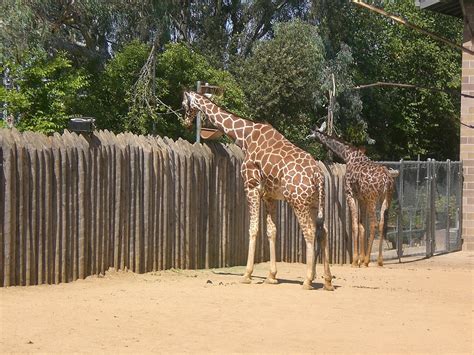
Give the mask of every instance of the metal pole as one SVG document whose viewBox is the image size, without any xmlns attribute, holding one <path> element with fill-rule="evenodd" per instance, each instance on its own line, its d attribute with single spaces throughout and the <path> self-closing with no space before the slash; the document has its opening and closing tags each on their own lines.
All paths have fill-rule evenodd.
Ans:
<svg viewBox="0 0 474 355">
<path fill-rule="evenodd" d="M 199 110 L 196 117 L 196 142 L 199 143 L 200 143 L 201 122 L 201 113 Z M 199 81 L 197 81 L 196 86 L 196 92 L 200 94 L 201 94 L 201 82 Z"/>
<path fill-rule="evenodd" d="M 447 173 L 446 171 L 447 176 L 446 183 L 447 183 L 446 194 L 446 234 L 445 247 L 446 251 L 450 251 L 450 209 L 451 181 L 451 162 L 448 158 L 447 163 Z"/>
<path fill-rule="evenodd" d="M 155 109 L 156 107 L 156 99 L 155 101 L 156 95 L 156 52 L 155 45 L 153 45 L 152 52 L 153 50 L 152 65 L 152 105 Z M 152 135 L 156 135 L 156 118 L 157 120 L 156 116 L 153 120 L 152 125 Z"/>
<path fill-rule="evenodd" d="M 404 162 L 401 158 L 399 169 L 399 190 L 398 188 L 399 210 L 397 224 L 397 254 L 400 262 L 401 262 L 401 258 L 403 251 L 403 208 L 404 201 L 403 197 L 404 179 Z M 388 221 L 384 222 L 388 224 Z"/>
<path fill-rule="evenodd" d="M 435 226 L 436 220 L 436 208 L 435 204 L 436 186 L 436 169 L 435 165 L 436 163 L 435 159 L 431 159 L 431 181 L 430 196 L 431 206 L 430 210 L 431 218 L 431 255 L 429 256 L 433 256 L 433 255 L 436 250 L 436 243 L 435 234 L 436 230 Z"/>
<path fill-rule="evenodd" d="M 429 257 L 433 256 L 435 249 L 435 163 L 434 159 L 428 159 L 428 182 L 427 205 L 428 209 L 427 218 L 427 225 L 426 256 Z"/>
<path fill-rule="evenodd" d="M 329 89 L 329 98 L 328 111 L 327 130 L 327 134 L 332 137 L 333 131 L 333 113 L 334 109 L 335 87 L 335 79 L 334 74 L 331 74 L 332 85 L 332 89 L 333 90 Z M 329 150 L 328 155 L 330 161 L 333 161 L 333 153 Z"/>
<path fill-rule="evenodd" d="M 428 158 L 427 163 L 427 190 L 426 201 L 428 213 L 426 215 L 426 225 L 425 229 L 426 233 L 426 257 L 430 257 L 431 255 L 431 213 L 430 209 L 431 205 L 431 160 L 432 159 Z"/>
</svg>

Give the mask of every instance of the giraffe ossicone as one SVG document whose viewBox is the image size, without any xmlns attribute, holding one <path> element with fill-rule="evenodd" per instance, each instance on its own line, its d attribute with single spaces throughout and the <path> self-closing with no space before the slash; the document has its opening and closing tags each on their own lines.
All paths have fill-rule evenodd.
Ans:
<svg viewBox="0 0 474 355">
<path fill-rule="evenodd" d="M 302 229 L 306 244 L 306 276 L 302 287 L 306 289 L 312 289 L 312 283 L 315 277 L 315 239 L 321 243 L 317 250 L 323 250 L 322 257 L 324 268 L 324 289 L 334 290 L 329 264 L 329 249 L 327 237 L 327 230 L 324 224 L 324 176 L 318 164 L 311 155 L 294 145 L 269 124 L 258 123 L 243 119 L 219 107 L 206 97 L 194 92 L 185 92 L 182 105 L 185 112 L 185 126 L 191 126 L 198 111 L 203 112 L 212 124 L 232 139 L 245 153 L 241 171 L 250 211 L 249 246 L 246 270 L 242 280 L 243 283 L 251 283 L 251 276 L 253 272 L 256 243 L 259 226 L 260 206 L 262 199 L 266 207 L 267 233 L 270 250 L 270 270 L 266 282 L 272 284 L 277 283 L 276 252 L 276 200 L 286 200 L 292 207 Z"/>
</svg>

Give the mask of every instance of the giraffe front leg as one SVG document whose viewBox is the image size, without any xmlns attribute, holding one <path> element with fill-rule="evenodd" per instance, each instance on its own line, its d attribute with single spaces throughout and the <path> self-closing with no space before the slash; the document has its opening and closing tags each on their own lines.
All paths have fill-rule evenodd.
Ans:
<svg viewBox="0 0 474 355">
<path fill-rule="evenodd" d="M 361 221 L 358 226 L 358 230 L 359 248 L 359 255 L 358 264 L 359 266 L 364 265 L 363 262 L 365 258 L 365 228 L 363 222 L 364 221 Z"/>
<path fill-rule="evenodd" d="M 364 204 L 359 200 L 360 215 L 360 219 L 358 227 L 359 250 L 359 261 L 358 259 L 359 266 L 365 265 L 363 263 L 365 259 L 366 252 L 365 243 L 365 229 L 364 225 L 366 218 L 366 209 Z"/>
<path fill-rule="evenodd" d="M 265 203 L 267 215 L 267 235 L 269 243 L 270 259 L 270 269 L 269 274 L 265 282 L 269 284 L 276 284 L 279 282 L 276 278 L 277 271 L 276 262 L 276 245 L 275 247 L 277 229 L 276 228 L 276 202 L 272 200 L 265 200 Z"/>
<path fill-rule="evenodd" d="M 324 225 L 323 232 L 324 234 L 322 240 L 323 255 L 324 275 L 324 289 L 329 291 L 333 291 L 334 290 L 334 286 L 332 284 L 332 275 L 330 271 L 329 262 L 329 254 L 328 235 L 326 227 Z"/>
<path fill-rule="evenodd" d="M 254 261 L 256 245 L 256 240 L 259 228 L 259 219 L 260 201 L 260 197 L 257 189 L 253 189 L 248 191 L 247 195 L 249 206 L 250 217 L 249 238 L 249 245 L 248 256 L 245 274 L 243 276 L 241 282 L 247 284 L 251 283 L 251 276 L 253 272 L 254 266 Z"/>
</svg>

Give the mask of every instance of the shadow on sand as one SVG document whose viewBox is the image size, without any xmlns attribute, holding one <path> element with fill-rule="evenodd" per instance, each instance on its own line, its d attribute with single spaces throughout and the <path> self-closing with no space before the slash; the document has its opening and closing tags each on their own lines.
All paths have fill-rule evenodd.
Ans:
<svg viewBox="0 0 474 355">
<path fill-rule="evenodd" d="M 293 284 L 302 286 L 303 282 L 303 281 L 278 278 L 278 284 Z M 213 274 L 224 276 L 242 276 L 242 273 L 224 272 L 222 272 L 212 271 Z M 256 284 L 264 284 L 265 282 L 266 277 L 252 275 L 252 279 L 257 282 L 254 283 Z M 317 282 L 313 281 L 312 285 L 314 288 L 314 290 L 323 289 L 324 284 L 321 282 Z M 335 289 L 337 289 L 341 286 L 333 285 Z"/>
</svg>

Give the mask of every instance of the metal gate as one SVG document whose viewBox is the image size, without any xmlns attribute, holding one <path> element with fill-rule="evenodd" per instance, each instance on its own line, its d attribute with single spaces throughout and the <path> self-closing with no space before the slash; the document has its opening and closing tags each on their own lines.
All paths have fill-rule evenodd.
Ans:
<svg viewBox="0 0 474 355">
<path fill-rule="evenodd" d="M 399 176 L 395 179 L 396 186 L 389 214 L 387 238 L 384 247 L 384 258 L 389 259 L 420 255 L 429 257 L 435 254 L 460 250 L 461 246 L 462 216 L 462 163 L 458 161 L 454 162 L 449 160 L 442 162 L 430 159 L 426 161 L 379 162 L 382 164 L 399 171 Z"/>
</svg>

